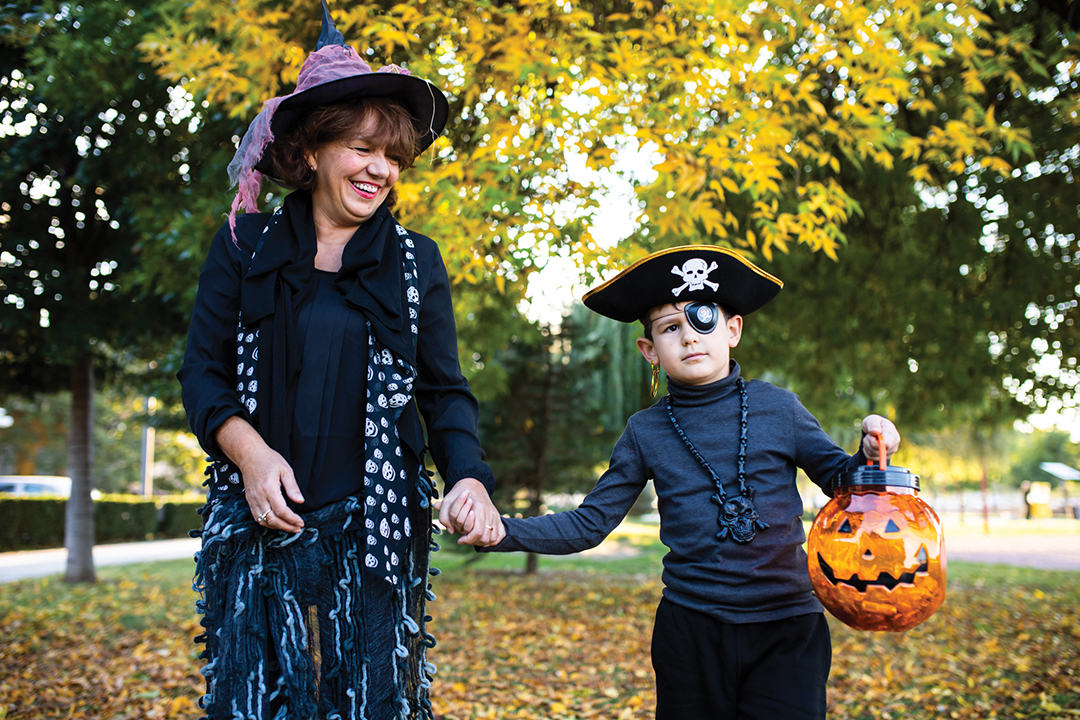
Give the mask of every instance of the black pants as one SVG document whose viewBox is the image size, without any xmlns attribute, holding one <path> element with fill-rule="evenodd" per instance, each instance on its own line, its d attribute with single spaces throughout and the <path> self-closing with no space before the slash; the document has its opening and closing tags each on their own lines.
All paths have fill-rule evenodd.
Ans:
<svg viewBox="0 0 1080 720">
<path fill-rule="evenodd" d="M 652 658 L 657 684 L 657 720 L 823 720 L 826 716 L 826 686 L 831 663 L 831 639 L 824 613 L 814 613 L 775 621 L 741 624 L 724 623 L 708 615 L 678 606 L 664 598 L 658 607 L 652 642 Z"/>
</svg>

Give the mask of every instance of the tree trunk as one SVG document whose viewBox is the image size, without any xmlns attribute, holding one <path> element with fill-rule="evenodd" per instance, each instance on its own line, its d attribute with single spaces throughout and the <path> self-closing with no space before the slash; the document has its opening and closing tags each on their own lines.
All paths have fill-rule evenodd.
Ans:
<svg viewBox="0 0 1080 720">
<path fill-rule="evenodd" d="M 68 472 L 72 480 L 71 493 L 66 505 L 65 544 L 68 554 L 64 580 L 70 583 L 85 582 L 91 583 L 96 581 L 92 552 L 94 541 L 93 502 L 91 497 L 92 477 L 93 381 L 93 362 L 88 354 L 77 361 L 71 369 L 71 418 L 68 453 Z"/>
<path fill-rule="evenodd" d="M 990 534 L 988 495 L 988 481 L 986 463 L 984 452 L 980 451 L 980 462 L 981 474 L 980 487 L 983 504 L 982 512 L 983 522 L 983 530 L 984 534 Z"/>
<path fill-rule="evenodd" d="M 543 503 L 542 499 L 548 470 L 548 456 L 550 449 L 550 431 L 552 420 L 552 392 L 554 381 L 555 366 L 551 359 L 551 348 L 552 336 L 549 334 L 549 344 L 547 350 L 548 361 L 545 366 L 545 370 L 542 401 L 543 407 L 539 430 L 542 433 L 538 449 L 536 467 L 533 484 L 530 490 L 530 498 L 529 516 L 534 517 L 540 515 Z M 525 575 L 535 574 L 538 570 L 538 564 L 539 556 L 535 553 L 527 553 Z"/>
<path fill-rule="evenodd" d="M 150 417 L 153 412 L 154 404 L 154 398 L 147 396 L 144 400 L 144 406 L 147 416 L 142 429 L 141 452 L 141 494 L 145 497 L 153 497 L 153 475 L 155 440 L 156 434 L 154 426 L 151 424 Z"/>
</svg>

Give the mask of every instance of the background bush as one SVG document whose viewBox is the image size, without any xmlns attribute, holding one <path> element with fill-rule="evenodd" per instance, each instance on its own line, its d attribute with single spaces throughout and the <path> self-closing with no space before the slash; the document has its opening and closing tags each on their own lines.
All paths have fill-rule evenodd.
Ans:
<svg viewBox="0 0 1080 720">
<path fill-rule="evenodd" d="M 94 502 L 95 542 L 100 543 L 188 537 L 188 532 L 201 526 L 201 520 L 196 511 L 205 501 L 186 496 L 153 498 L 127 495 L 106 495 Z M 64 546 L 65 500 L 57 497 L 29 498 L 0 498 L 0 551 L 22 550 Z"/>
</svg>

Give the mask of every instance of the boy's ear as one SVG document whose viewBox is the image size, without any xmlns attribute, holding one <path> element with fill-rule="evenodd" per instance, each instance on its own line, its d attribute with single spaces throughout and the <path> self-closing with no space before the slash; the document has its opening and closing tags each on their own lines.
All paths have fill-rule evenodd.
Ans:
<svg viewBox="0 0 1080 720">
<path fill-rule="evenodd" d="M 741 339 L 743 327 L 743 318 L 739 315 L 732 315 L 726 322 L 729 335 L 728 343 L 730 348 L 735 348 Z"/>
<path fill-rule="evenodd" d="M 639 337 L 636 342 L 639 350 L 645 359 L 651 364 L 658 363 L 658 357 L 655 351 L 654 346 L 652 341 L 644 337 Z"/>
</svg>

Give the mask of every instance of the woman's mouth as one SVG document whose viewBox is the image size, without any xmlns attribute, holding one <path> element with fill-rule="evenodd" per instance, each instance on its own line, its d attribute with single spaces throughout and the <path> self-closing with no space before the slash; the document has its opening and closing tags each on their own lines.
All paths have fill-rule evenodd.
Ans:
<svg viewBox="0 0 1080 720">
<path fill-rule="evenodd" d="M 380 189 L 378 185 L 366 182 L 354 182 L 351 183 L 357 193 L 366 198 L 372 198 L 376 197 Z"/>
</svg>

